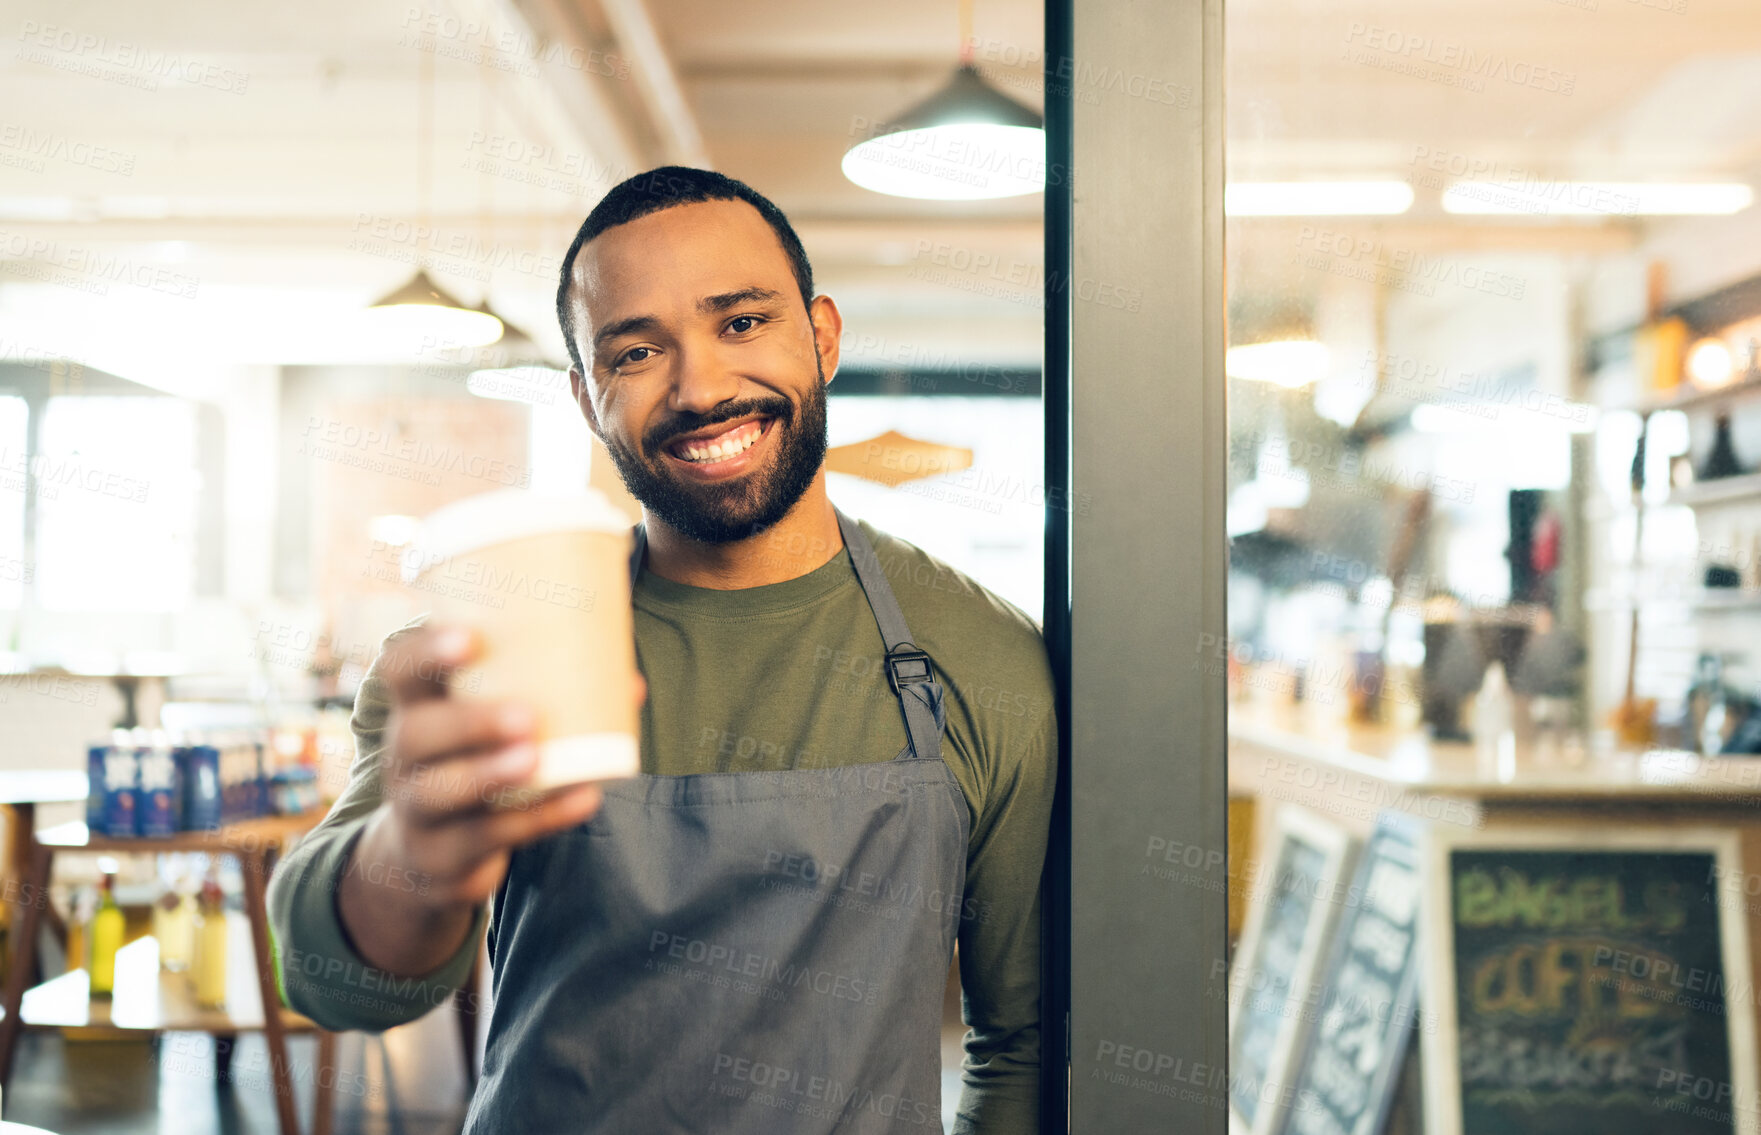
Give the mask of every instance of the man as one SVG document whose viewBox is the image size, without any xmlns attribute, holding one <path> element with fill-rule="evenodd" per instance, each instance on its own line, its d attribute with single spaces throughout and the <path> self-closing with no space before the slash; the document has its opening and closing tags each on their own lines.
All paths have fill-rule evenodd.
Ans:
<svg viewBox="0 0 1761 1135">
<path fill-rule="evenodd" d="M 710 172 L 666 166 L 619 184 L 588 216 L 564 261 L 557 303 L 579 407 L 645 511 L 636 539 L 635 640 L 646 684 L 640 777 L 554 793 L 524 808 L 486 806 L 533 771 L 529 713 L 448 696 L 439 677 L 471 655 L 466 635 L 418 624 L 393 634 L 361 687 L 353 720 L 359 750 L 348 788 L 324 822 L 286 858 L 270 892 L 288 1002 L 329 1028 L 388 1028 L 435 1008 L 464 979 L 487 921 L 495 992 L 484 1071 L 469 1113 L 467 1132 L 859 1132 L 939 1130 L 939 1022 L 945 976 L 957 934 L 967 1036 L 957 1132 L 1005 1135 L 1037 1131 L 1039 888 L 1058 755 L 1050 673 L 1036 627 L 1017 610 L 912 546 L 839 515 L 825 494 L 826 386 L 837 372 L 842 317 L 830 297 L 814 295 L 809 261 L 783 213 L 747 185 Z"/>
</svg>

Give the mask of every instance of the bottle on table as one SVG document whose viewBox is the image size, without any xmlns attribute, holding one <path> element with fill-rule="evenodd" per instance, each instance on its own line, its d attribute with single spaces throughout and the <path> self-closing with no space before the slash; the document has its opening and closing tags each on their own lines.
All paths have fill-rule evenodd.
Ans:
<svg viewBox="0 0 1761 1135">
<path fill-rule="evenodd" d="M 70 898 L 70 907 L 68 919 L 68 935 L 65 964 L 65 972 L 71 972 L 89 966 L 90 933 L 94 914 L 97 908 L 97 893 L 95 887 L 83 886 L 76 889 Z"/>
<path fill-rule="evenodd" d="M 211 872 L 202 885 L 196 918 L 195 938 L 191 974 L 197 1003 L 206 1008 L 223 1008 L 225 1003 L 227 964 L 227 931 L 223 897 L 217 876 Z"/>
<path fill-rule="evenodd" d="M 1478 766 L 1482 777 L 1506 783 L 1514 779 L 1516 768 L 1515 715 L 1513 699 L 1502 662 L 1494 660 L 1488 666 L 1480 689 L 1475 698 L 1473 732 Z"/>
<path fill-rule="evenodd" d="M 100 884 L 98 907 L 92 919 L 90 938 L 90 992 L 93 997 L 108 997 L 114 992 L 116 954 L 123 944 L 125 918 L 114 897 L 115 869 L 106 869 Z"/>
<path fill-rule="evenodd" d="M 194 898 L 184 890 L 181 879 L 173 883 L 168 883 L 163 893 L 155 903 L 153 913 L 153 934 L 159 945 L 159 959 L 161 967 L 172 972 L 181 972 L 189 968 L 194 947 L 195 925 Z"/>
</svg>

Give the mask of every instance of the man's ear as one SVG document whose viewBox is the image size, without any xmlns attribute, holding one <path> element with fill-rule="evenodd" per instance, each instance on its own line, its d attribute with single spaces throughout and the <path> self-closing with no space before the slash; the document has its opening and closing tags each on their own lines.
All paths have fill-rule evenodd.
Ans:
<svg viewBox="0 0 1761 1135">
<path fill-rule="evenodd" d="M 571 366 L 569 373 L 571 394 L 589 426 L 591 432 L 603 442 L 604 438 L 598 418 L 585 382 L 578 368 Z"/>
<path fill-rule="evenodd" d="M 815 297 L 809 309 L 815 341 L 827 385 L 835 378 L 840 359 L 841 338 L 843 326 L 842 317 L 834 301 L 824 294 Z"/>
</svg>

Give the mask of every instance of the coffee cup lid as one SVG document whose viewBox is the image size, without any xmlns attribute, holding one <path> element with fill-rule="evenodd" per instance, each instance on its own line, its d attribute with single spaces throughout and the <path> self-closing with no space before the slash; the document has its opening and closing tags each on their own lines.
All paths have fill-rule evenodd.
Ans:
<svg viewBox="0 0 1761 1135">
<path fill-rule="evenodd" d="M 449 558 L 489 545 L 542 534 L 571 531 L 628 532 L 634 525 L 597 490 L 587 489 L 578 493 L 558 494 L 509 489 L 475 495 L 447 504 L 423 519 L 400 561 L 403 582 L 412 584 L 421 572 Z"/>
</svg>

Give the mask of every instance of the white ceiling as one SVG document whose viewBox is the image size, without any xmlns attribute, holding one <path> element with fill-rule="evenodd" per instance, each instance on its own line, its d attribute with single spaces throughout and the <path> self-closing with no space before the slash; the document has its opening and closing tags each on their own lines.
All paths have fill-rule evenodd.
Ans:
<svg viewBox="0 0 1761 1135">
<path fill-rule="evenodd" d="M 938 244 L 992 257 L 1008 278 L 1038 286 L 1040 197 L 973 203 L 917 202 L 879 196 L 847 183 L 837 165 L 861 120 L 889 118 L 942 84 L 954 62 L 959 32 L 952 0 L 831 5 L 805 0 L 740 5 L 697 0 L 314 0 L 295 6 L 243 0 L 124 6 L 109 0 L 7 0 L 0 54 L 0 355 L 21 342 L 90 350 L 92 326 L 112 328 L 105 350 L 178 351 L 265 362 L 323 360 L 322 324 L 402 282 L 419 253 L 467 303 L 483 298 L 554 346 L 550 302 L 556 258 L 599 193 L 625 173 L 687 153 L 695 129 L 711 163 L 775 198 L 800 227 L 821 279 L 876 354 L 955 351 L 989 361 L 1028 362 L 1038 356 L 1037 291 L 986 296 L 936 276 L 930 256 Z M 1231 178 L 1407 177 L 1418 145 L 1557 178 L 1761 178 L 1761 5 L 1752 0 L 1230 0 L 1227 25 Z M 1637 239 L 1632 221 L 1514 223 L 1445 217 L 1423 187 L 1410 216 L 1374 225 L 1422 246 L 1596 248 Z M 974 6 L 978 65 L 1018 98 L 1038 107 L 1041 11 L 1029 0 L 982 0 Z M 1430 83 L 1386 69 L 1392 53 L 1357 54 L 1372 27 L 1426 40 L 1433 59 L 1488 58 L 1572 75 L 1571 94 L 1542 92 L 1494 77 L 1463 90 L 1460 65 L 1425 63 Z M 193 301 L 111 278 L 104 294 L 93 294 L 92 251 L 197 282 Z M 1230 234 L 1237 255 L 1288 248 L 1289 221 L 1237 221 Z M 418 175 L 423 60 L 433 61 L 432 189 Z M 426 216 L 437 247 L 398 237 Z M 107 148 L 104 169 L 78 163 L 91 146 Z M 668 89 L 682 93 L 682 116 L 664 113 Z M 644 19 L 661 53 L 641 50 Z M 1130 97 L 1097 84 L 1096 99 Z"/>
</svg>

